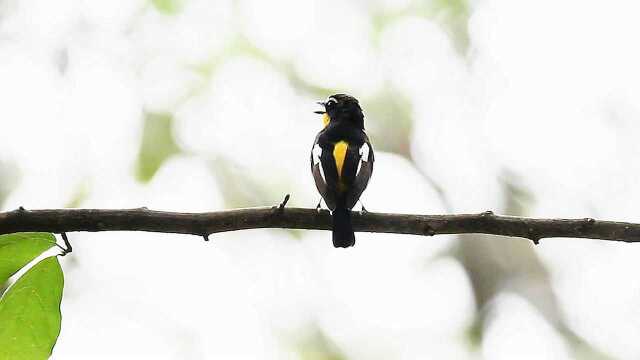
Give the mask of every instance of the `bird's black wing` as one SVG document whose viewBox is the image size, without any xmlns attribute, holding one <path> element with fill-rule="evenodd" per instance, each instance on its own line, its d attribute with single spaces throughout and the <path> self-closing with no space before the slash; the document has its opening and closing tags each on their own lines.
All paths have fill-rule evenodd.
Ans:
<svg viewBox="0 0 640 360">
<path fill-rule="evenodd" d="M 336 203 L 335 194 L 336 196 L 335 186 L 337 179 L 333 180 L 333 185 L 331 191 L 326 178 L 326 172 L 323 168 L 323 154 L 325 159 L 327 155 L 332 153 L 323 149 L 318 143 L 319 135 L 315 139 L 310 158 L 312 174 L 317 188 L 320 194 L 325 201 L 328 208 L 332 210 L 335 209 Z M 330 161 L 333 165 L 333 174 L 336 174 L 335 165 L 332 160 Z M 333 159 L 332 154 L 330 159 Z"/>
<path fill-rule="evenodd" d="M 374 153 L 368 138 L 365 134 L 366 138 L 364 144 L 357 150 L 359 162 L 357 171 L 355 175 L 355 178 L 346 195 L 346 206 L 349 210 L 353 208 L 368 185 L 373 169 L 374 159 L 375 161 Z"/>
</svg>

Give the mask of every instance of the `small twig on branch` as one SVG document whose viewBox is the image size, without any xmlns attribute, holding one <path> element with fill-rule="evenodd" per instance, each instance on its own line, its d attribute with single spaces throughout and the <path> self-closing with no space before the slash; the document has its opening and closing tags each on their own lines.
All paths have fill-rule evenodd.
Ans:
<svg viewBox="0 0 640 360">
<path fill-rule="evenodd" d="M 0 234 L 30 231 L 60 233 L 83 231 L 93 232 L 102 231 L 139 231 L 190 234 L 208 238 L 208 234 L 230 231 L 259 228 L 280 228 L 322 230 L 330 230 L 332 225 L 329 213 L 308 209 L 288 207 L 283 211 L 287 198 L 277 208 L 254 208 L 202 213 L 187 213 L 156 211 L 144 208 L 111 210 L 85 209 L 19 210 L 0 213 Z M 360 232 L 369 232 L 425 235 L 478 233 L 526 238 L 536 243 L 542 238 L 586 238 L 630 242 L 640 242 L 640 224 L 608 221 L 597 221 L 591 218 L 577 219 L 540 219 L 494 215 L 491 211 L 478 214 L 444 215 L 419 215 L 352 212 L 353 230 Z"/>
<path fill-rule="evenodd" d="M 278 205 L 273 207 L 274 208 L 281 212 L 283 211 L 290 198 L 290 194 L 286 194 L 282 202 Z"/>
<path fill-rule="evenodd" d="M 67 236 L 66 232 L 62 232 L 61 235 L 62 238 L 65 244 L 65 247 L 63 247 L 56 243 L 56 246 L 62 250 L 62 252 L 60 255 L 60 256 L 64 256 L 72 252 L 74 250 L 73 249 Z"/>
</svg>

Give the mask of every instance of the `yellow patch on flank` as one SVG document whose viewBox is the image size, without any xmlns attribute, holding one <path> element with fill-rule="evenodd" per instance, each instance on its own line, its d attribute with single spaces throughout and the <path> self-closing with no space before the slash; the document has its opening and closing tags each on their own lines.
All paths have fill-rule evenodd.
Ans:
<svg viewBox="0 0 640 360">
<path fill-rule="evenodd" d="M 335 160 L 338 176 L 340 180 L 341 179 L 344 162 L 346 155 L 348 144 L 346 141 L 338 141 L 334 146 L 333 155 Z"/>
<path fill-rule="evenodd" d="M 330 120 L 330 118 L 328 114 L 326 113 L 324 113 L 322 118 L 323 124 L 324 128 L 325 127 L 329 124 Z"/>
</svg>

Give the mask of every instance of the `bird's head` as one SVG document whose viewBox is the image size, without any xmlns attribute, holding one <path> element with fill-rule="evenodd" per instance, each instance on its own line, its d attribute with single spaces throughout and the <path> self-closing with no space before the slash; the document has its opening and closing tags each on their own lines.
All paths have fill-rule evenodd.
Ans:
<svg viewBox="0 0 640 360">
<path fill-rule="evenodd" d="M 324 107 L 324 110 L 314 112 L 323 115 L 323 121 L 325 126 L 332 122 L 343 122 L 357 127 L 360 129 L 364 129 L 364 115 L 357 99 L 351 96 L 344 94 L 337 94 L 329 96 L 325 101 L 317 103 Z"/>
</svg>

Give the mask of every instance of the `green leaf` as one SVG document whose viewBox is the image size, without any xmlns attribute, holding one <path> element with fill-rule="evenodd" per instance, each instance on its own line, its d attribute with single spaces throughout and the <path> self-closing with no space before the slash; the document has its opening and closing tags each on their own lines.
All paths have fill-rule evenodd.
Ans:
<svg viewBox="0 0 640 360">
<path fill-rule="evenodd" d="M 13 234 L 5 235 L 0 236 L 0 285 L 4 284 L 10 277 L 27 264 L 55 244 L 55 237 L 49 233 L 17 233 Z"/>
<path fill-rule="evenodd" d="M 0 359 L 23 360 L 30 360 L 47 359 L 50 355 L 60 332 L 61 322 L 60 306 L 64 281 L 62 270 L 56 257 L 50 257 L 41 261 L 30 269 L 11 286 L 0 301 Z"/>
</svg>

